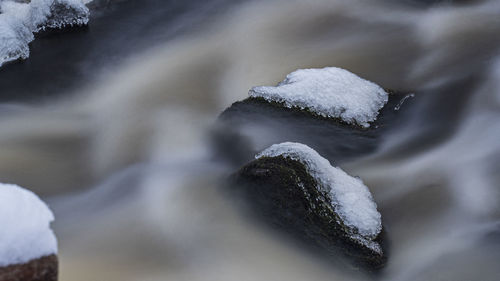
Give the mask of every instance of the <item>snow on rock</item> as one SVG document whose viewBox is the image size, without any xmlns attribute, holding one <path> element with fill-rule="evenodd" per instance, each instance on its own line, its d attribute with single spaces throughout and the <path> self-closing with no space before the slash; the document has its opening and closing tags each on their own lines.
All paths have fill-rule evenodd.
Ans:
<svg viewBox="0 0 500 281">
<path fill-rule="evenodd" d="M 372 240 L 378 236 L 382 229 L 381 216 L 370 192 L 360 179 L 349 175 L 339 168 L 333 167 L 328 160 L 319 155 L 315 150 L 303 144 L 288 142 L 273 145 L 256 156 L 257 159 L 264 157 L 276 157 L 280 156 L 298 161 L 303 164 L 308 172 L 316 181 L 320 190 L 330 195 L 330 197 L 335 213 L 343 220 L 338 223 L 349 228 L 349 233 L 351 238 L 379 253 L 382 252 L 380 245 Z"/>
<path fill-rule="evenodd" d="M 57 253 L 57 241 L 53 232 L 50 228 L 50 224 L 54 219 L 53 214 L 46 204 L 39 199 L 39 197 L 32 192 L 15 185 L 9 184 L 0 184 L 0 224 L 1 228 L 0 235 L 0 267 L 11 265 L 27 263 L 28 261 Z"/>
<path fill-rule="evenodd" d="M 77 26 L 87 24 L 89 19 L 89 11 L 83 0 L 33 0 L 29 2 L 22 2 L 10 0 L 0 0 L 0 66 L 7 62 L 19 59 L 26 59 L 29 55 L 29 49 L 28 44 L 34 40 L 34 33 L 50 28 L 63 28 L 69 26 Z"/>
<path fill-rule="evenodd" d="M 329 67 L 321 69 L 299 69 L 287 75 L 285 79 L 276 86 L 265 86 L 253 87 L 249 92 L 250 97 L 260 97 L 272 102 L 284 103 L 285 107 L 297 107 L 303 109 L 307 109 L 321 116 L 327 117 L 338 118 L 349 124 L 356 124 L 366 128 L 371 125 L 368 123 L 375 121 L 379 111 L 388 101 L 388 94 L 381 87 L 376 84 L 361 78 L 354 74 L 344 69 L 333 67 Z"/>
</svg>

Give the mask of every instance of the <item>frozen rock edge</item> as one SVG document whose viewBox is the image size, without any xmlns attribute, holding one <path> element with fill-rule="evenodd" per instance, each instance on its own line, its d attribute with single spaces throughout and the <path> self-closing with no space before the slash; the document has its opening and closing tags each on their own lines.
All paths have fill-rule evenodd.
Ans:
<svg viewBox="0 0 500 281">
<path fill-rule="evenodd" d="M 53 232 L 50 227 L 50 223 L 54 220 L 53 214 L 46 204 L 36 195 L 32 192 L 16 185 L 8 184 L 0 184 L 0 224 L 2 227 L 0 234 L 0 267 L 23 264 L 36 259 L 57 254 L 57 241 Z"/>
<path fill-rule="evenodd" d="M 346 70 L 335 67 L 327 67 L 320 69 L 299 69 L 287 75 L 285 79 L 276 86 L 265 86 L 253 87 L 249 92 L 250 97 L 257 98 L 262 98 L 270 102 L 280 103 L 289 108 L 293 107 L 309 111 L 320 116 L 339 119 L 346 123 L 360 126 L 366 128 L 370 127 L 370 123 L 376 120 L 380 109 L 388 102 L 388 93 L 382 88 L 376 84 L 366 80 Z"/>
<path fill-rule="evenodd" d="M 87 24 L 89 20 L 89 10 L 85 5 L 85 1 L 79 0 L 33 0 L 28 3 L 27 1 L 0 0 L 0 67 L 7 62 L 19 59 L 25 59 L 29 57 L 29 48 L 28 44 L 34 40 L 34 34 L 47 29 L 61 29 L 73 26 L 82 26 Z"/>
</svg>

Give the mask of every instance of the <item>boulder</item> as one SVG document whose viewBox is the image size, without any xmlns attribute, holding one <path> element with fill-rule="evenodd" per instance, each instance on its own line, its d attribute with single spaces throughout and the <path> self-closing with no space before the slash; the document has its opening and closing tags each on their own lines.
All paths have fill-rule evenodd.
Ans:
<svg viewBox="0 0 500 281">
<path fill-rule="evenodd" d="M 387 247 L 381 222 L 381 218 L 371 195 L 360 179 L 349 176 L 339 168 L 331 167 L 327 160 L 318 155 L 315 151 L 304 145 L 291 143 L 284 143 L 279 145 L 274 145 L 274 153 L 268 153 L 269 149 L 260 154 L 257 159 L 245 165 L 230 178 L 229 192 L 241 201 L 249 214 L 256 215 L 259 221 L 263 221 L 272 228 L 288 235 L 308 248 L 329 258 L 333 261 L 352 268 L 374 272 L 385 266 L 387 259 Z"/>
<path fill-rule="evenodd" d="M 415 96 L 386 90 L 345 70 L 338 68 L 330 67 L 322 69 L 303 69 L 291 73 L 276 86 L 267 86 L 253 87 L 249 92 L 249 98 L 233 104 L 220 115 L 216 127 L 213 131 L 213 143 L 218 156 L 239 166 L 249 161 L 255 153 L 274 143 L 289 141 L 304 143 L 315 149 L 327 159 L 340 163 L 370 153 L 377 148 L 381 136 L 400 122 L 400 115 L 407 107 L 401 105 L 404 101 Z"/>
<path fill-rule="evenodd" d="M 329 160 L 339 164 L 370 153 L 376 150 L 384 133 L 392 129 L 404 121 L 404 115 L 409 106 L 405 104 L 411 102 L 411 95 L 400 93 L 390 92 L 388 103 L 381 109 L 378 117 L 369 128 L 363 128 L 344 123 L 337 119 L 315 115 L 306 110 L 285 107 L 275 102 L 269 102 L 261 98 L 250 97 L 242 101 L 235 102 L 231 106 L 221 113 L 212 132 L 212 143 L 217 156 L 232 163 L 237 167 L 251 160 L 256 153 L 274 143 L 289 141 L 304 143 L 313 148 Z M 402 100 L 407 100 L 404 105 L 398 106 Z"/>
</svg>

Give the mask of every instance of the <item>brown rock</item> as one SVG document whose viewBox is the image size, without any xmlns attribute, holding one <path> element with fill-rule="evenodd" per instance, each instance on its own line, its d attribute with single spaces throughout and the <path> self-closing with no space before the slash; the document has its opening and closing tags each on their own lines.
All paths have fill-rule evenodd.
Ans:
<svg viewBox="0 0 500 281">
<path fill-rule="evenodd" d="M 38 259 L 32 260 L 29 262 L 24 264 L 5 266 L 7 267 L 0 267 L 0 281 L 57 281 L 58 277 L 58 260 L 56 255 L 50 255 Z"/>
</svg>

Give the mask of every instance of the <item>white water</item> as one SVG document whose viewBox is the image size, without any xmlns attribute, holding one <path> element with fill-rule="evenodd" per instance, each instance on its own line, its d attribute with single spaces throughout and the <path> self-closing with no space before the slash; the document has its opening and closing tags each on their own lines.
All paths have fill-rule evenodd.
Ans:
<svg viewBox="0 0 500 281">
<path fill-rule="evenodd" d="M 275 85 L 285 75 L 298 68 L 337 66 L 351 71 L 384 87 L 415 93 L 415 97 L 406 101 L 401 110 L 423 99 L 419 107 L 414 107 L 411 122 L 386 138 L 381 150 L 373 156 L 342 166 L 350 174 L 360 176 L 373 193 L 391 242 L 389 264 L 382 274 L 382 280 L 499 280 L 499 221 L 500 91 L 499 23 L 500 1 L 477 1 L 467 6 L 446 5 L 429 7 L 411 6 L 398 1 L 335 0 L 331 1 L 254 1 L 230 10 L 197 30 L 137 56 L 91 85 L 82 85 L 75 98 L 26 107 L 2 107 L 0 122 L 0 180 L 21 184 L 49 197 L 57 218 L 55 230 L 60 240 L 61 280 L 280 280 L 363 280 L 364 276 L 352 276 L 303 253 L 241 218 L 215 191 L 228 168 L 210 161 L 206 133 L 220 112 L 234 101 L 244 99 L 252 85 Z M 426 104 L 434 104 L 434 111 L 426 112 Z M 424 97 L 422 91 L 433 91 Z"/>
</svg>

